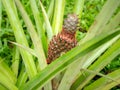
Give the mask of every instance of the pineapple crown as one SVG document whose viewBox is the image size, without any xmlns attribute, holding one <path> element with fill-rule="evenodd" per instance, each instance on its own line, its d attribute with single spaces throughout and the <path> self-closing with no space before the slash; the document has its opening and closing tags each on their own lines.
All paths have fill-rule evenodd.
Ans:
<svg viewBox="0 0 120 90">
<path fill-rule="evenodd" d="M 64 21 L 64 25 L 63 26 L 64 30 L 65 30 L 71 33 L 75 33 L 76 31 L 77 29 L 78 31 L 79 23 L 79 19 L 77 15 L 75 14 L 69 14 L 65 20 Z"/>
</svg>

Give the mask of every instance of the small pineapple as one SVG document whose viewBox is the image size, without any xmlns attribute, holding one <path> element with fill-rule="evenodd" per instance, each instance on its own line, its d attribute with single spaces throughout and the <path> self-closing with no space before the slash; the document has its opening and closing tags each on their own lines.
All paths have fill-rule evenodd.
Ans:
<svg viewBox="0 0 120 90">
<path fill-rule="evenodd" d="M 66 52 L 70 50 L 74 47 L 76 46 L 77 42 L 75 36 L 76 31 L 78 28 L 79 21 L 78 20 L 78 16 L 75 14 L 69 14 L 65 20 L 64 19 L 64 24 L 61 32 L 54 36 L 53 37 L 49 44 L 48 51 L 48 56 L 47 61 L 48 65 L 50 63 L 61 55 L 61 54 Z"/>
</svg>

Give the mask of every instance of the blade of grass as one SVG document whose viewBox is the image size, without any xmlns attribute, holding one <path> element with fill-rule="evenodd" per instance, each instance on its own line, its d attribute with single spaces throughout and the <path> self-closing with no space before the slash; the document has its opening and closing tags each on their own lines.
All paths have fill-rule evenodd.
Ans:
<svg viewBox="0 0 120 90">
<path fill-rule="evenodd" d="M 39 87 L 41 87 L 54 77 L 56 75 L 67 68 L 69 65 L 77 60 L 82 56 L 94 49 L 106 42 L 110 40 L 116 36 L 120 34 L 120 30 L 116 30 L 118 31 L 114 30 L 116 31 L 100 34 L 102 35 L 95 37 L 97 38 L 92 39 L 89 41 L 85 43 L 80 46 L 78 46 L 74 48 L 70 51 L 65 54 L 57 59 L 52 63 L 49 65 L 43 70 L 35 77 L 20 88 L 22 90 L 26 90 L 35 89 Z"/>
<path fill-rule="evenodd" d="M 39 36 L 42 42 L 42 43 L 45 53 L 47 53 L 47 39 L 45 35 L 45 29 L 44 31 L 42 21 L 40 17 L 40 13 L 36 4 L 36 1 L 34 0 L 30 0 L 30 5 L 34 16 L 37 30 Z"/>
<path fill-rule="evenodd" d="M 95 74 L 99 76 L 101 76 L 114 82 L 118 83 L 120 83 L 110 77 L 103 74 L 99 72 L 97 72 L 90 70 L 82 68 L 81 71 L 89 72 L 90 73 Z"/>
<path fill-rule="evenodd" d="M 12 90 L 18 90 L 18 88 L 12 83 L 7 79 L 9 78 L 6 78 L 0 71 L 0 83 L 6 87 L 7 89 Z"/>
<path fill-rule="evenodd" d="M 0 1 L 0 30 L 1 32 L 1 28 L 2 20 L 2 4 L 1 0 Z"/>
<path fill-rule="evenodd" d="M 87 55 L 92 55 L 85 58 L 83 59 L 86 60 L 83 65 L 83 68 L 86 68 L 90 66 L 100 55 L 106 51 L 106 49 L 108 49 L 114 42 L 115 44 L 115 40 L 116 41 L 120 38 L 120 34 L 119 36 L 117 36 L 111 40 L 107 43 L 106 43 L 97 49 L 92 52 L 90 52 L 92 53 Z M 93 56 L 93 54 L 94 54 L 94 55 Z"/>
<path fill-rule="evenodd" d="M 3 60 L 4 59 L 0 58 L 0 70 L 1 74 L 2 74 L 7 78 L 5 79 L 9 79 L 7 80 L 13 84 L 17 83 L 16 82 L 16 78 L 14 74 Z M 1 80 L 1 76 L 0 78 Z"/>
<path fill-rule="evenodd" d="M 116 41 L 103 55 L 92 65 L 87 69 L 92 70 L 98 72 L 101 70 L 108 64 L 118 55 L 120 54 L 119 50 L 120 52 L 120 39 Z M 80 85 L 79 85 L 78 89 L 82 89 L 96 74 L 92 74 L 88 72 L 85 73 L 86 76 L 83 76 L 83 75 L 79 77 L 79 80 L 77 80 L 76 84 L 79 82 Z M 72 87 L 75 88 L 77 87 Z"/>
<path fill-rule="evenodd" d="M 40 67 L 41 70 L 47 66 L 45 55 L 43 49 L 43 47 L 41 41 L 38 37 L 35 29 L 30 19 L 23 6 L 19 0 L 15 0 L 15 2 L 20 12 L 27 27 L 30 35 L 33 42 L 36 53 Z"/>
<path fill-rule="evenodd" d="M 9 41 L 11 43 L 27 51 L 33 55 L 37 57 L 37 56 L 34 50 L 30 48 L 23 45 L 19 44 L 15 42 Z"/>
<path fill-rule="evenodd" d="M 65 5 L 65 0 L 59 0 L 61 1 L 57 0 L 55 2 L 55 8 L 53 20 L 52 25 L 53 33 L 56 34 L 62 29 L 63 18 Z"/>
<path fill-rule="evenodd" d="M 120 76 L 117 80 L 116 78 L 116 82 L 113 82 L 109 83 L 106 85 L 103 86 L 105 87 L 102 87 L 102 90 L 109 90 L 116 86 L 120 84 L 120 83 L 115 83 L 118 82 L 120 82 Z M 118 77 L 118 76 L 117 75 L 117 77 Z"/>
<path fill-rule="evenodd" d="M 17 16 L 15 11 L 13 7 L 12 9 L 12 5 L 11 4 L 9 4 L 13 2 L 11 0 L 7 1 L 9 0 L 2 0 L 2 2 L 5 8 L 9 19 L 14 32 L 15 37 L 17 42 L 23 45 L 28 47 L 28 42 L 27 41 L 21 25 L 20 22 L 21 21 L 17 18 L 19 17 Z M 37 72 L 34 61 L 33 60 L 32 55 L 28 53 L 28 52 L 23 50 L 19 48 L 21 54 L 26 68 L 27 72 L 29 76 L 29 78 L 31 78 L 36 75 Z"/>
<path fill-rule="evenodd" d="M 0 89 L 3 90 L 9 90 L 1 84 L 0 85 Z"/>
<path fill-rule="evenodd" d="M 42 12 L 46 26 L 45 24 L 45 27 L 47 31 L 48 40 L 50 41 L 51 40 L 53 35 L 52 28 L 50 24 L 49 19 L 45 10 L 40 0 L 39 1 L 39 3 L 41 7 Z"/>
<path fill-rule="evenodd" d="M 12 67 L 11 65 L 12 70 L 17 78 L 18 75 L 19 70 L 18 72 L 19 69 L 19 61 L 20 55 L 19 51 L 17 47 L 15 47 L 14 50 L 12 58 Z"/>
<path fill-rule="evenodd" d="M 17 83 L 16 84 L 18 88 L 19 88 L 26 83 L 26 82 L 28 78 L 28 76 L 25 70 L 24 66 L 22 66 L 22 68 L 18 77 Z"/>
<path fill-rule="evenodd" d="M 11 7 L 12 7 L 14 11 L 14 15 L 19 16 L 17 14 L 17 10 L 16 6 L 14 2 L 14 0 L 12 0 L 10 1 Z"/>
<path fill-rule="evenodd" d="M 84 4 L 84 0 L 75 0 L 75 4 L 74 7 L 73 12 L 77 14 L 75 15 L 79 15 L 79 17 L 81 17 Z"/>
<path fill-rule="evenodd" d="M 47 11 L 47 15 L 50 21 L 52 20 L 54 9 L 55 0 L 51 0 L 49 7 Z"/>
<path fill-rule="evenodd" d="M 113 87 L 113 85 L 108 88 L 105 89 L 104 88 L 106 85 L 110 85 L 111 83 L 113 83 L 113 81 L 106 79 L 105 77 L 103 77 L 97 80 L 88 86 L 86 87 L 86 86 L 84 90 L 94 90 L 97 89 L 97 90 L 109 90 L 110 88 Z M 116 80 L 117 82 L 119 82 L 119 78 L 120 78 L 120 69 L 116 70 L 106 76 L 108 76 L 114 79 L 114 80 Z M 114 84 L 118 84 L 118 83 L 114 82 Z M 118 81 L 117 80 L 118 80 Z"/>
<path fill-rule="evenodd" d="M 118 12 L 117 15 L 115 15 L 111 21 L 110 22 L 110 23 L 105 26 L 102 31 L 110 31 L 108 30 L 113 29 L 116 28 L 120 23 L 120 19 L 119 21 L 120 16 L 120 12 Z"/>
</svg>

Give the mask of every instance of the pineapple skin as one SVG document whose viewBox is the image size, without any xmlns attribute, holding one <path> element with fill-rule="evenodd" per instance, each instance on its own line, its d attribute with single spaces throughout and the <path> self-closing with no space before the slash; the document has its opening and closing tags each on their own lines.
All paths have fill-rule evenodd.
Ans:
<svg viewBox="0 0 120 90">
<path fill-rule="evenodd" d="M 61 56 L 61 54 L 65 53 L 73 48 L 77 45 L 77 42 L 75 37 L 76 31 L 78 28 L 79 21 L 78 20 L 78 16 L 75 14 L 69 14 L 65 20 L 64 19 L 64 24 L 61 32 L 54 36 L 53 37 L 49 44 L 48 50 L 47 63 L 49 64 L 54 60 L 60 56 Z"/>
<path fill-rule="evenodd" d="M 54 60 L 60 56 L 61 56 L 62 53 L 65 53 L 73 48 L 77 45 L 77 42 L 75 38 L 75 32 L 73 33 L 66 32 L 63 28 L 61 33 L 58 33 L 58 35 L 55 35 L 50 42 L 48 49 L 48 54 L 47 63 L 49 64 Z"/>
</svg>

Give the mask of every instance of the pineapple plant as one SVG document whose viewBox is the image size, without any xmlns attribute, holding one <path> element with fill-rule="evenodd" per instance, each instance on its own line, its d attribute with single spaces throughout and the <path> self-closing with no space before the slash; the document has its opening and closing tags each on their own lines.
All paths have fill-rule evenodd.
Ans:
<svg viewBox="0 0 120 90">
<path fill-rule="evenodd" d="M 10 52 L 11 58 L 5 58 L 9 53 L 6 55 L 0 53 L 0 86 L 0 90 L 43 90 L 41 89 L 48 90 L 92 90 L 109 90 L 115 87 L 116 90 L 116 86 L 120 84 L 120 69 L 118 68 L 109 73 L 105 75 L 100 72 L 113 60 L 120 54 L 120 27 L 119 29 L 120 21 L 119 19 L 120 15 L 119 9 L 120 1 L 118 0 L 93 0 L 89 1 L 89 0 L 49 0 L 50 4 L 47 11 L 47 7 L 44 8 L 43 5 L 46 6 L 44 2 L 48 2 L 48 0 L 0 0 L 0 36 L 2 36 L 1 31 L 5 33 L 5 30 L 11 30 L 14 36 L 12 36 L 14 41 L 14 48 L 10 48 L 14 51 Z M 81 27 L 83 25 L 87 31 L 84 38 L 77 42 L 75 36 L 77 30 L 81 31 L 80 27 L 78 30 L 78 19 L 77 15 L 79 15 Z M 1 47 L 6 47 L 8 43 L 10 37 L 9 36 L 10 33 L 6 33 L 5 39 L 0 37 L 0 51 L 1 53 Z M 91 20 L 92 16 L 94 16 L 94 12 L 90 13 L 86 11 L 91 11 L 90 7 L 95 11 L 100 10 L 94 21 L 93 23 L 87 24 L 86 23 Z M 68 3 L 71 7 L 68 9 L 69 13 L 73 12 L 74 14 L 69 14 L 68 16 L 64 21 L 63 27 L 61 28 L 63 20 L 63 15 L 67 15 L 68 13 L 64 12 L 64 8 L 68 7 Z M 57 79 L 60 79 L 54 83 L 55 82 L 51 82 L 59 73 L 63 72 L 63 76 Z M 105 1 L 103 8 L 95 8 L 99 2 L 104 3 L 102 2 Z M 94 77 L 98 75 L 101 77 L 94 81 Z M 83 8 L 83 15 L 81 18 L 82 10 Z M 47 47 L 49 40 L 49 50 Z M 98 3 L 94 5 L 93 2 L 98 2 Z M 3 53 L 7 53 L 6 49 Z M 67 2 L 65 7 L 65 1 Z M 54 60 L 55 60 L 52 64 L 51 62 Z M 40 13 L 39 9 L 42 11 Z M 45 61 L 47 57 L 47 62 Z M 5 62 L 9 61 L 10 63 Z M 74 4 L 70 2 L 74 2 Z M 47 63 L 51 63 L 48 65 Z M 58 31 L 61 30 L 61 32 Z"/>
<path fill-rule="evenodd" d="M 77 45 L 77 41 L 75 37 L 76 32 L 78 29 L 79 23 L 78 16 L 75 14 L 69 14 L 65 20 L 64 19 L 64 24 L 61 32 L 54 36 L 53 37 L 49 44 L 48 51 L 48 56 L 47 61 L 48 65 L 50 63 L 57 58 L 62 54 L 72 49 L 73 48 Z"/>
</svg>

